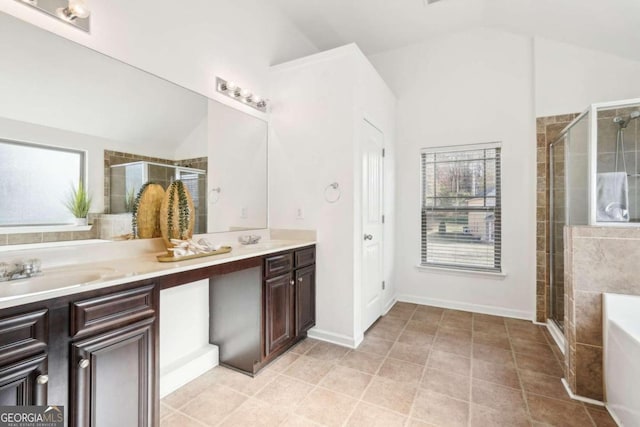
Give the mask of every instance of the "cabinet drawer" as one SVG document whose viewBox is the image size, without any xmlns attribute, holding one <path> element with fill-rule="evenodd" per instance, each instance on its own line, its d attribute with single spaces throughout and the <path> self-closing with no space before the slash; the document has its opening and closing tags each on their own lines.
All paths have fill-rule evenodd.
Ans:
<svg viewBox="0 0 640 427">
<path fill-rule="evenodd" d="M 271 277 L 285 273 L 293 269 L 293 255 L 294 254 L 290 253 L 269 257 L 265 259 L 265 277 Z"/>
<path fill-rule="evenodd" d="M 72 303 L 71 312 L 71 337 L 77 337 L 92 334 L 153 316 L 155 312 L 154 301 L 154 284 L 143 287 Z"/>
<path fill-rule="evenodd" d="M 313 264 L 315 263 L 315 247 L 314 247 L 304 249 L 295 251 L 295 267 L 297 268 Z"/>
<path fill-rule="evenodd" d="M 5 318 L 0 318 L 0 366 L 28 355 L 38 353 L 46 350 L 47 345 L 48 325 L 48 309 L 44 309 Z"/>
</svg>

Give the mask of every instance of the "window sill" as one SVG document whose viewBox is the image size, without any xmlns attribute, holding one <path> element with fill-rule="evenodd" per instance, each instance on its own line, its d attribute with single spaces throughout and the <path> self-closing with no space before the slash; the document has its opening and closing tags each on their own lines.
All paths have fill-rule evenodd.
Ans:
<svg viewBox="0 0 640 427">
<path fill-rule="evenodd" d="M 85 231 L 91 230 L 92 226 L 93 225 L 79 226 L 71 224 L 65 225 L 52 225 L 30 226 L 16 226 L 0 227 L 0 235 L 5 234 L 23 234 L 32 233 L 55 232 Z"/>
<path fill-rule="evenodd" d="M 503 279 L 507 277 L 507 274 L 504 272 L 496 273 L 498 272 L 478 271 L 469 270 L 450 268 L 443 267 L 427 266 L 419 264 L 414 267 L 420 271 L 440 273 L 447 274 L 464 275 L 469 276 L 481 276 L 498 279 Z"/>
</svg>

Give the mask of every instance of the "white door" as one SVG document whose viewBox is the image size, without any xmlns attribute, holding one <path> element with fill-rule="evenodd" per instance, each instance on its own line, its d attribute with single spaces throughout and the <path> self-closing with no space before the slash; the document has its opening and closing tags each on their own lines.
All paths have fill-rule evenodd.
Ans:
<svg viewBox="0 0 640 427">
<path fill-rule="evenodd" d="M 383 273 L 383 224 L 382 220 L 383 212 L 383 134 L 368 122 L 363 119 L 361 132 L 362 162 L 362 283 L 363 309 L 363 330 L 367 329 L 382 315 Z"/>
</svg>

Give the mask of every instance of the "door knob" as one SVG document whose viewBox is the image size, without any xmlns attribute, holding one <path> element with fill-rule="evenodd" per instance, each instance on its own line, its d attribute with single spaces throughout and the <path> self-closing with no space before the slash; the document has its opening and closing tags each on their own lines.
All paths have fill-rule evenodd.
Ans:
<svg viewBox="0 0 640 427">
<path fill-rule="evenodd" d="M 371 240 L 373 239 L 373 235 L 369 234 L 365 234 L 364 236 L 364 240 Z"/>
<path fill-rule="evenodd" d="M 295 281 L 294 280 L 290 280 L 290 284 L 291 286 L 295 285 Z"/>
<path fill-rule="evenodd" d="M 302 277 L 298 278 L 299 283 L 300 282 L 303 282 L 304 278 L 303 280 L 303 277 Z"/>
<path fill-rule="evenodd" d="M 85 369 L 89 366 L 90 362 L 88 359 L 84 359 L 84 358 L 80 360 L 78 364 L 79 368 L 84 369 Z"/>
</svg>

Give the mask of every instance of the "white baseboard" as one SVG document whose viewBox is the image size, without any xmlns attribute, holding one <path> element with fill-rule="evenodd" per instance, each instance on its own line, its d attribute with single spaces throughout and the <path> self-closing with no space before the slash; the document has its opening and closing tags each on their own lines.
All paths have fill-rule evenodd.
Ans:
<svg viewBox="0 0 640 427">
<path fill-rule="evenodd" d="M 530 320 L 534 319 L 534 314 L 526 311 L 509 309 L 501 307 L 467 303 L 457 301 L 436 299 L 410 295 L 398 295 L 397 298 L 398 301 L 438 307 L 442 308 L 453 309 L 472 312 L 526 320 Z"/>
<path fill-rule="evenodd" d="M 393 306 L 397 301 L 397 299 L 396 297 L 392 297 L 383 308 L 382 313 L 383 316 L 386 315 Z"/>
<path fill-rule="evenodd" d="M 332 332 L 321 330 L 314 327 L 308 331 L 308 337 L 311 338 L 331 343 L 350 348 L 355 348 L 359 345 L 363 338 L 358 339 L 341 334 L 337 334 Z"/>
<path fill-rule="evenodd" d="M 574 394 L 565 378 L 562 378 L 561 381 L 566 391 L 571 398 L 571 399 L 587 403 L 598 406 L 605 407 L 606 405 L 601 401 L 581 396 Z"/>
<path fill-rule="evenodd" d="M 218 347 L 214 345 L 208 345 L 162 368 L 160 374 L 160 399 L 193 380 L 219 364 L 219 358 Z"/>
<path fill-rule="evenodd" d="M 557 345 L 564 356 L 566 349 L 566 343 L 565 338 L 558 326 L 549 319 L 548 318 L 546 325 L 547 329 Z"/>
</svg>

